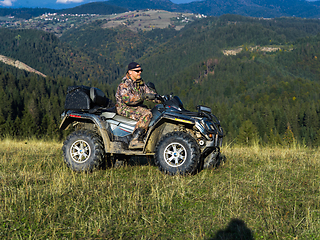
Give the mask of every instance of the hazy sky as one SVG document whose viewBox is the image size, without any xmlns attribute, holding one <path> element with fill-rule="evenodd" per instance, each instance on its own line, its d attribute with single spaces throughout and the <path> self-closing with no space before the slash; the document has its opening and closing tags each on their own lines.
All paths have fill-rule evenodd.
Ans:
<svg viewBox="0 0 320 240">
<path fill-rule="evenodd" d="M 107 1 L 105 0 L 39 0 L 0 0 L 0 7 L 9 7 L 13 8 L 28 7 L 52 8 L 55 9 L 68 8 L 91 2 L 103 1 Z M 171 0 L 171 2 L 176 3 L 186 3 L 191 2 L 196 0 Z"/>
<path fill-rule="evenodd" d="M 13 8 L 28 7 L 52 8 L 54 9 L 69 8 L 77 6 L 85 3 L 101 1 L 107 1 L 105 0 L 0 0 L 0 7 L 9 7 Z M 197 0 L 171 0 L 171 2 L 176 3 L 186 3 L 191 2 Z M 308 0 L 311 1 L 317 1 L 315 0 Z"/>
</svg>

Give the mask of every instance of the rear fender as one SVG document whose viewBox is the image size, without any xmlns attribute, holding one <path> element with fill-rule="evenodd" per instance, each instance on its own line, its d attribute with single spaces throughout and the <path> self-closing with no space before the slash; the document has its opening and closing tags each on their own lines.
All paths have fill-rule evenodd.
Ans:
<svg viewBox="0 0 320 240">
<path fill-rule="evenodd" d="M 60 129 L 63 130 L 67 129 L 72 123 L 77 122 L 91 123 L 95 124 L 97 128 L 99 133 L 103 140 L 105 148 L 105 151 L 108 152 L 110 151 L 110 139 L 108 135 L 106 127 L 106 123 L 98 116 L 93 114 L 85 113 L 83 113 L 67 112 L 64 117 L 60 125 Z"/>
</svg>

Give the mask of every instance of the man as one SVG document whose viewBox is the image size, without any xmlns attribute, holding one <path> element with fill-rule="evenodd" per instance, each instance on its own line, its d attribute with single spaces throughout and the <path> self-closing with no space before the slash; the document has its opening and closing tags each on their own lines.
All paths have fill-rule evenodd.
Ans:
<svg viewBox="0 0 320 240">
<path fill-rule="evenodd" d="M 131 62 L 128 66 L 126 76 L 122 80 L 117 89 L 116 96 L 115 94 L 117 103 L 116 106 L 118 114 L 132 119 L 138 121 L 135 127 L 132 140 L 130 141 L 129 148 L 132 149 L 140 149 L 144 147 L 143 138 L 147 130 L 152 117 L 151 110 L 146 108 L 143 104 L 144 100 L 154 100 L 154 102 L 161 102 L 155 99 L 156 93 L 147 87 L 141 77 L 142 69 L 140 65 L 135 62 Z"/>
</svg>

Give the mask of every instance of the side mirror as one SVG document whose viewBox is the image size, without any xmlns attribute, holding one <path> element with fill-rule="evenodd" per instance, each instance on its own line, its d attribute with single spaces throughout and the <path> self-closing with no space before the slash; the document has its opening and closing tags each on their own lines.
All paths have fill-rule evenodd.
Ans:
<svg viewBox="0 0 320 240">
<path fill-rule="evenodd" d="M 149 82 L 146 84 L 148 88 L 149 88 L 155 92 L 157 93 L 157 91 L 156 91 L 154 83 L 150 82 Z"/>
</svg>

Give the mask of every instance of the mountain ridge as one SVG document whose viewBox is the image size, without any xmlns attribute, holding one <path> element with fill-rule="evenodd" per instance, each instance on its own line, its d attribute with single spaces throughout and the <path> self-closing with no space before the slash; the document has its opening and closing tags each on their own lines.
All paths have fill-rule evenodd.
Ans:
<svg viewBox="0 0 320 240">
<path fill-rule="evenodd" d="M 156 7 L 169 11 L 182 11 L 203 14 L 213 16 L 219 16 L 225 14 L 235 14 L 254 17 L 271 17 L 292 16 L 312 18 L 320 18 L 320 6 L 319 2 L 312 2 L 296 0 L 238 0 L 211 0 L 195 1 L 183 4 L 174 4 L 169 0 L 109 0 L 107 2 L 113 5 L 122 6 L 131 10 L 136 9 L 140 9 Z"/>
<path fill-rule="evenodd" d="M 59 10 L 43 8 L 24 8 L 18 9 L 0 8 L 0 16 L 10 15 L 22 18 L 29 18 L 51 11 L 67 13 L 93 13 L 100 14 L 123 12 L 127 9 L 129 10 L 158 9 L 175 12 L 181 12 L 198 13 L 213 16 L 220 16 L 224 14 L 236 14 L 245 16 L 270 18 L 286 16 L 294 16 L 304 18 L 320 18 L 320 1 L 292 0 L 218 0 L 211 0 L 195 1 L 188 3 L 180 4 L 176 4 L 168 0 L 108 0 L 110 1 L 94 2 L 85 4 L 72 8 Z"/>
<path fill-rule="evenodd" d="M 104 15 L 117 13 L 121 13 L 127 11 L 128 9 L 121 6 L 116 6 L 108 4 L 108 2 L 92 2 L 90 3 L 85 4 L 72 8 L 70 8 L 62 10 L 59 11 L 60 15 L 61 13 L 70 14 L 99 14 Z"/>
</svg>

